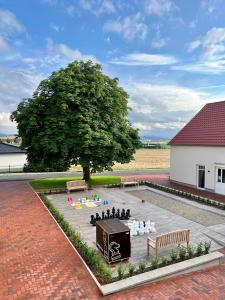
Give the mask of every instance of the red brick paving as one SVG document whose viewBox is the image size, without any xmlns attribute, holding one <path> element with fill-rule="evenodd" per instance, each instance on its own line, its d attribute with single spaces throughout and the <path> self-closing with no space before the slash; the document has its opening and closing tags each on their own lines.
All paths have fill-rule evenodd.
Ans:
<svg viewBox="0 0 225 300">
<path fill-rule="evenodd" d="M 0 285 L 0 299 L 24 299 L 86 299 L 96 299 L 100 294 L 94 282 L 73 249 L 46 210 L 38 198 L 26 183 L 22 182 L 9 182 L 5 183 L 0 183 Z"/>
<path fill-rule="evenodd" d="M 24 182 L 0 183 L 0 268 L 0 300 L 17 299 L 23 300 L 40 299 L 99 299 L 103 298 L 100 294 L 92 279 L 71 246 L 41 203 L 39 199 Z M 106 299 L 121 300 L 129 299 L 130 300 L 145 300 L 149 299 L 156 300 L 174 300 L 199 299 L 225 300 L 225 261 L 219 267 L 215 267 L 207 270 L 166 280 L 162 282 L 147 285 L 112 295 L 104 298 Z M 159 180 L 163 180 L 163 176 L 157 175 Z"/>
</svg>

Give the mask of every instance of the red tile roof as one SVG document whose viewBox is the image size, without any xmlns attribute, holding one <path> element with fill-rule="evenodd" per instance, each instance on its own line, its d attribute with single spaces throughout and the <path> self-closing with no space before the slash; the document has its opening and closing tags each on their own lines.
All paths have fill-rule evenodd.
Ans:
<svg viewBox="0 0 225 300">
<path fill-rule="evenodd" d="M 171 145 L 196 145 L 221 146 L 225 146 L 225 101 L 217 102 L 206 104 L 194 117 L 169 143 Z"/>
</svg>

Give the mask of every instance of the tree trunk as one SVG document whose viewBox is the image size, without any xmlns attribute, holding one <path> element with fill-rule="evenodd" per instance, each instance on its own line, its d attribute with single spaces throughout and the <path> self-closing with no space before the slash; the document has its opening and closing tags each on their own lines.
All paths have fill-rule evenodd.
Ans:
<svg viewBox="0 0 225 300">
<path fill-rule="evenodd" d="M 89 166 L 85 166 L 84 168 L 83 166 L 83 180 L 88 181 L 90 178 L 90 170 Z"/>
</svg>

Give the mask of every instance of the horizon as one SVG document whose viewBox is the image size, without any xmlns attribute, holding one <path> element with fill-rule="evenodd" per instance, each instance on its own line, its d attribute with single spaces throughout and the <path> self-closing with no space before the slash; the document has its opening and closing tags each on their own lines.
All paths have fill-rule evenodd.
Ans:
<svg viewBox="0 0 225 300">
<path fill-rule="evenodd" d="M 133 126 L 140 130 L 140 136 L 160 137 L 170 139 L 207 103 L 225 100 L 225 85 L 223 81 L 225 69 L 225 24 L 223 16 L 225 4 L 218 0 L 207 0 L 183 2 L 176 0 L 142 0 L 138 1 L 92 0 L 36 0 L 28 2 L 24 0 L 11 2 L 4 0 L 0 0 L 0 79 L 0 132 L 11 134 L 16 133 L 16 127 L 9 119 L 11 112 L 16 109 L 19 102 L 24 98 L 30 97 L 37 87 L 40 81 L 46 78 L 54 71 L 66 66 L 73 60 L 90 59 L 101 64 L 106 75 L 119 78 L 119 83 L 130 95 L 128 106 L 132 109 L 128 117 Z"/>
</svg>

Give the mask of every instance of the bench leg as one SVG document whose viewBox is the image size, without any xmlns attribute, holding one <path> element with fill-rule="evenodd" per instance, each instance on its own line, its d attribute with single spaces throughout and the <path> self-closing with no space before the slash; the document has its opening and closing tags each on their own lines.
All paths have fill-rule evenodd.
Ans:
<svg viewBox="0 0 225 300">
<path fill-rule="evenodd" d="M 150 246 L 147 240 L 147 256 L 150 256 Z"/>
</svg>

